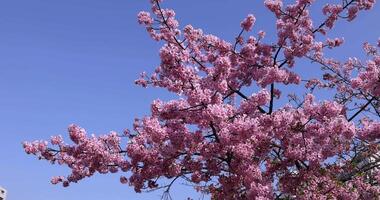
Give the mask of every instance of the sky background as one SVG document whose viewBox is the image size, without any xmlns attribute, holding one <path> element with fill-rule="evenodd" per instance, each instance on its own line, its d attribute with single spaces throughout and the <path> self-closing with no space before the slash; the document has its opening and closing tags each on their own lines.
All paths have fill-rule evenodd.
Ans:
<svg viewBox="0 0 380 200">
<path fill-rule="evenodd" d="M 160 199 L 161 192 L 137 194 L 131 188 L 119 183 L 120 174 L 110 175 L 97 175 L 66 188 L 50 185 L 50 178 L 55 175 L 65 175 L 69 173 L 65 167 L 52 166 L 48 163 L 37 159 L 24 153 L 21 144 L 24 140 L 49 139 L 51 135 L 61 134 L 65 136 L 69 124 L 75 123 L 85 128 L 90 133 L 103 134 L 113 130 L 121 133 L 125 128 L 132 128 L 133 118 L 148 115 L 151 101 L 158 98 L 166 100 L 173 96 L 160 89 L 144 89 L 134 85 L 134 80 L 138 78 L 140 72 L 145 71 L 151 72 L 159 64 L 158 51 L 160 45 L 149 38 L 144 28 L 138 25 L 136 17 L 139 10 L 149 10 L 149 1 L 135 0 L 49 0 L 1 0 L 0 5 L 0 184 L 8 190 L 8 200 L 103 200 L 136 199 L 147 200 Z M 174 8 L 182 26 L 190 23 L 197 27 L 202 27 L 205 33 L 212 33 L 230 41 L 240 32 L 239 22 L 249 13 L 253 13 L 258 19 L 253 34 L 261 29 L 266 31 L 268 36 L 266 41 L 272 41 L 274 30 L 274 17 L 263 6 L 263 2 L 254 0 L 203 0 L 181 1 L 167 0 L 162 6 Z M 373 11 L 364 13 L 353 23 L 341 22 L 337 24 L 337 29 L 328 35 L 334 37 L 343 34 L 347 43 L 335 54 L 342 59 L 352 56 L 363 56 L 361 49 L 362 43 L 367 40 L 374 43 L 380 35 L 380 8 L 377 4 Z M 177 184 L 171 193 L 174 199 L 185 199 L 190 196 L 196 199 L 200 196 L 194 193 L 190 187 Z M 314 73 L 318 68 L 302 61 L 298 67 L 305 73 Z M 317 25 L 321 21 L 320 12 L 314 8 Z M 320 0 L 318 6 L 330 2 Z"/>
</svg>

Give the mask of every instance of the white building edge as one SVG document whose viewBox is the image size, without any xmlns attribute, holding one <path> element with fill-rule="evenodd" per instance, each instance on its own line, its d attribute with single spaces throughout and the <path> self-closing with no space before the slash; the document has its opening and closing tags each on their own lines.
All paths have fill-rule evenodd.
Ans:
<svg viewBox="0 0 380 200">
<path fill-rule="evenodd" d="M 6 200 L 7 192 L 4 188 L 0 187 L 0 200 Z"/>
</svg>

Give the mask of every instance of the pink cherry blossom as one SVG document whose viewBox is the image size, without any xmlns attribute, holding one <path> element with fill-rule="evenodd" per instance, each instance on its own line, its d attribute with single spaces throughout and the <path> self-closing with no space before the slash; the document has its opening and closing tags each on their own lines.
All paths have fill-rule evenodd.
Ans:
<svg viewBox="0 0 380 200">
<path fill-rule="evenodd" d="M 246 31 L 250 31 L 256 20 L 256 18 L 251 14 L 247 16 L 241 23 L 241 27 Z"/>
<path fill-rule="evenodd" d="M 159 87 L 180 96 L 169 101 L 154 100 L 150 108 L 151 114 L 133 121 L 133 130 L 126 130 L 122 135 L 114 132 L 98 136 L 90 135 L 82 128 L 76 125 L 69 125 L 68 133 L 71 143 L 65 143 L 62 136 L 53 136 L 49 142 L 41 140 L 23 143 L 24 151 L 55 164 L 67 166 L 71 171 L 69 175 L 52 177 L 51 183 L 66 186 L 96 174 L 121 173 L 120 182 L 131 186 L 138 192 L 162 189 L 166 195 L 174 183 L 180 179 L 189 183 L 198 191 L 209 194 L 212 199 L 363 199 L 377 199 L 380 195 L 379 176 L 380 104 L 380 57 L 378 52 L 380 41 L 374 46 L 369 41 L 363 44 L 364 53 L 368 55 L 366 62 L 354 57 L 343 61 L 326 57 L 325 50 L 344 45 L 342 37 L 332 39 L 325 37 L 338 20 L 352 21 L 363 11 L 371 9 L 376 1 L 370 0 L 344 1 L 340 4 L 327 4 L 321 8 L 324 18 L 320 20 L 312 20 L 311 9 L 319 6 L 312 0 L 299 0 L 289 4 L 279 0 L 265 0 L 264 5 L 275 15 L 276 34 L 273 41 L 264 42 L 264 30 L 249 36 L 256 19 L 253 15 L 248 15 L 240 24 L 242 29 L 236 40 L 229 42 L 190 25 L 181 28 L 174 11 L 162 7 L 162 0 L 151 0 L 151 12 L 142 11 L 138 15 L 138 21 L 153 39 L 163 44 L 159 52 L 160 62 L 152 74 L 142 73 L 135 83 L 143 87 Z M 311 74 L 307 64 L 300 59 L 320 65 L 320 73 Z"/>
</svg>

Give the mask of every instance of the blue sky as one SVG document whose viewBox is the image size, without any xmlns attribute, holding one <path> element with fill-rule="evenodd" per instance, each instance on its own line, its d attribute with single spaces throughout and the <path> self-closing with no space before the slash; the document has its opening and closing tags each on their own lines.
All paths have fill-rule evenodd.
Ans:
<svg viewBox="0 0 380 200">
<path fill-rule="evenodd" d="M 69 124 L 74 123 L 86 128 L 89 133 L 102 134 L 113 130 L 118 132 L 131 127 L 134 118 L 149 114 L 150 101 L 157 98 L 170 99 L 171 95 L 160 89 L 144 89 L 134 85 L 134 81 L 142 71 L 152 71 L 159 63 L 158 54 L 159 44 L 149 38 L 143 27 L 139 26 L 136 21 L 137 11 L 150 9 L 148 1 L 134 0 L 67 0 L 63 1 L 29 0 L 2 0 L 0 6 L 0 184 L 9 190 L 9 200 L 69 200 L 90 199 L 94 200 L 109 199 L 113 200 L 126 199 L 160 199 L 161 192 L 140 194 L 135 194 L 133 189 L 119 183 L 119 175 L 98 175 L 67 188 L 50 185 L 50 178 L 55 175 L 64 175 L 68 173 L 67 169 L 39 161 L 23 152 L 21 142 L 26 140 L 49 139 L 51 135 L 60 134 L 65 135 Z M 273 37 L 274 30 L 273 17 L 263 6 L 262 1 L 246 0 L 203 0 L 181 1 L 167 0 L 163 6 L 174 8 L 182 25 L 190 24 L 203 28 L 205 33 L 211 33 L 231 41 L 239 31 L 240 21 L 249 13 L 254 13 L 258 21 L 254 31 L 262 29 L 267 31 L 268 41 Z M 366 39 L 373 43 L 380 35 L 380 8 L 377 4 L 373 11 L 360 16 L 354 23 L 341 22 L 337 24 L 338 29 L 330 34 L 331 38 L 342 33 L 347 43 L 338 52 L 341 59 L 362 54 L 361 45 Z M 177 184 L 171 195 L 176 199 L 184 199 L 188 196 L 197 197 L 190 187 Z M 304 72 L 309 73 L 315 70 L 310 64 L 303 62 Z M 316 15 L 317 23 L 322 20 Z M 319 1 L 323 4 L 329 1 Z"/>
</svg>

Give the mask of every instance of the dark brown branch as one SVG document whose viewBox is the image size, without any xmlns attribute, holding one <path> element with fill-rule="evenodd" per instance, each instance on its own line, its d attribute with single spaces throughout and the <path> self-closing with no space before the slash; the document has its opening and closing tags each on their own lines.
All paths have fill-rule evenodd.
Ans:
<svg viewBox="0 0 380 200">
<path fill-rule="evenodd" d="M 272 83 L 270 87 L 270 102 L 268 114 L 272 114 L 273 110 L 274 102 L 274 83 Z"/>
<path fill-rule="evenodd" d="M 219 138 L 217 134 L 216 128 L 215 128 L 213 123 L 211 120 L 210 124 L 211 130 L 212 128 L 212 133 L 215 138 L 215 140 L 219 143 L 220 142 Z"/>
<path fill-rule="evenodd" d="M 237 94 L 241 97 L 246 100 L 250 99 L 249 98 L 238 90 L 233 89 L 230 85 L 228 85 L 229 89 Z M 261 113 L 266 114 L 266 111 L 259 106 L 257 106 L 257 107 Z"/>
<path fill-rule="evenodd" d="M 239 39 L 242 35 L 244 31 L 243 27 L 240 32 L 236 38 L 236 40 L 233 48 L 233 52 L 237 51 L 236 50 L 237 44 L 239 43 Z"/>
<path fill-rule="evenodd" d="M 324 22 L 319 25 L 317 29 L 316 27 L 316 29 L 311 32 L 314 33 L 315 33 L 321 29 L 323 28 L 321 27 L 324 27 L 329 19 L 328 17 Z M 351 0 L 350 2 L 343 6 L 342 11 L 343 13 L 343 9 L 344 10 L 350 5 L 357 0 Z"/>
<path fill-rule="evenodd" d="M 358 115 L 363 111 L 364 111 L 369 104 L 371 104 L 371 102 L 376 98 L 372 97 L 369 101 L 368 99 L 368 102 L 364 105 L 352 116 L 347 120 L 350 121 L 351 121 Z"/>
<path fill-rule="evenodd" d="M 160 14 L 163 19 L 163 22 L 166 27 L 170 30 L 172 30 L 172 29 L 168 24 L 166 19 L 163 13 L 159 3 L 157 0 L 155 0 L 157 6 L 159 11 L 160 11 Z M 178 37 L 173 36 L 173 38 L 176 44 L 183 50 L 187 49 L 181 45 L 183 44 L 176 38 Z M 192 60 L 198 64 L 199 66 L 204 67 L 205 67 L 204 65 L 193 56 L 191 56 Z"/>
</svg>

